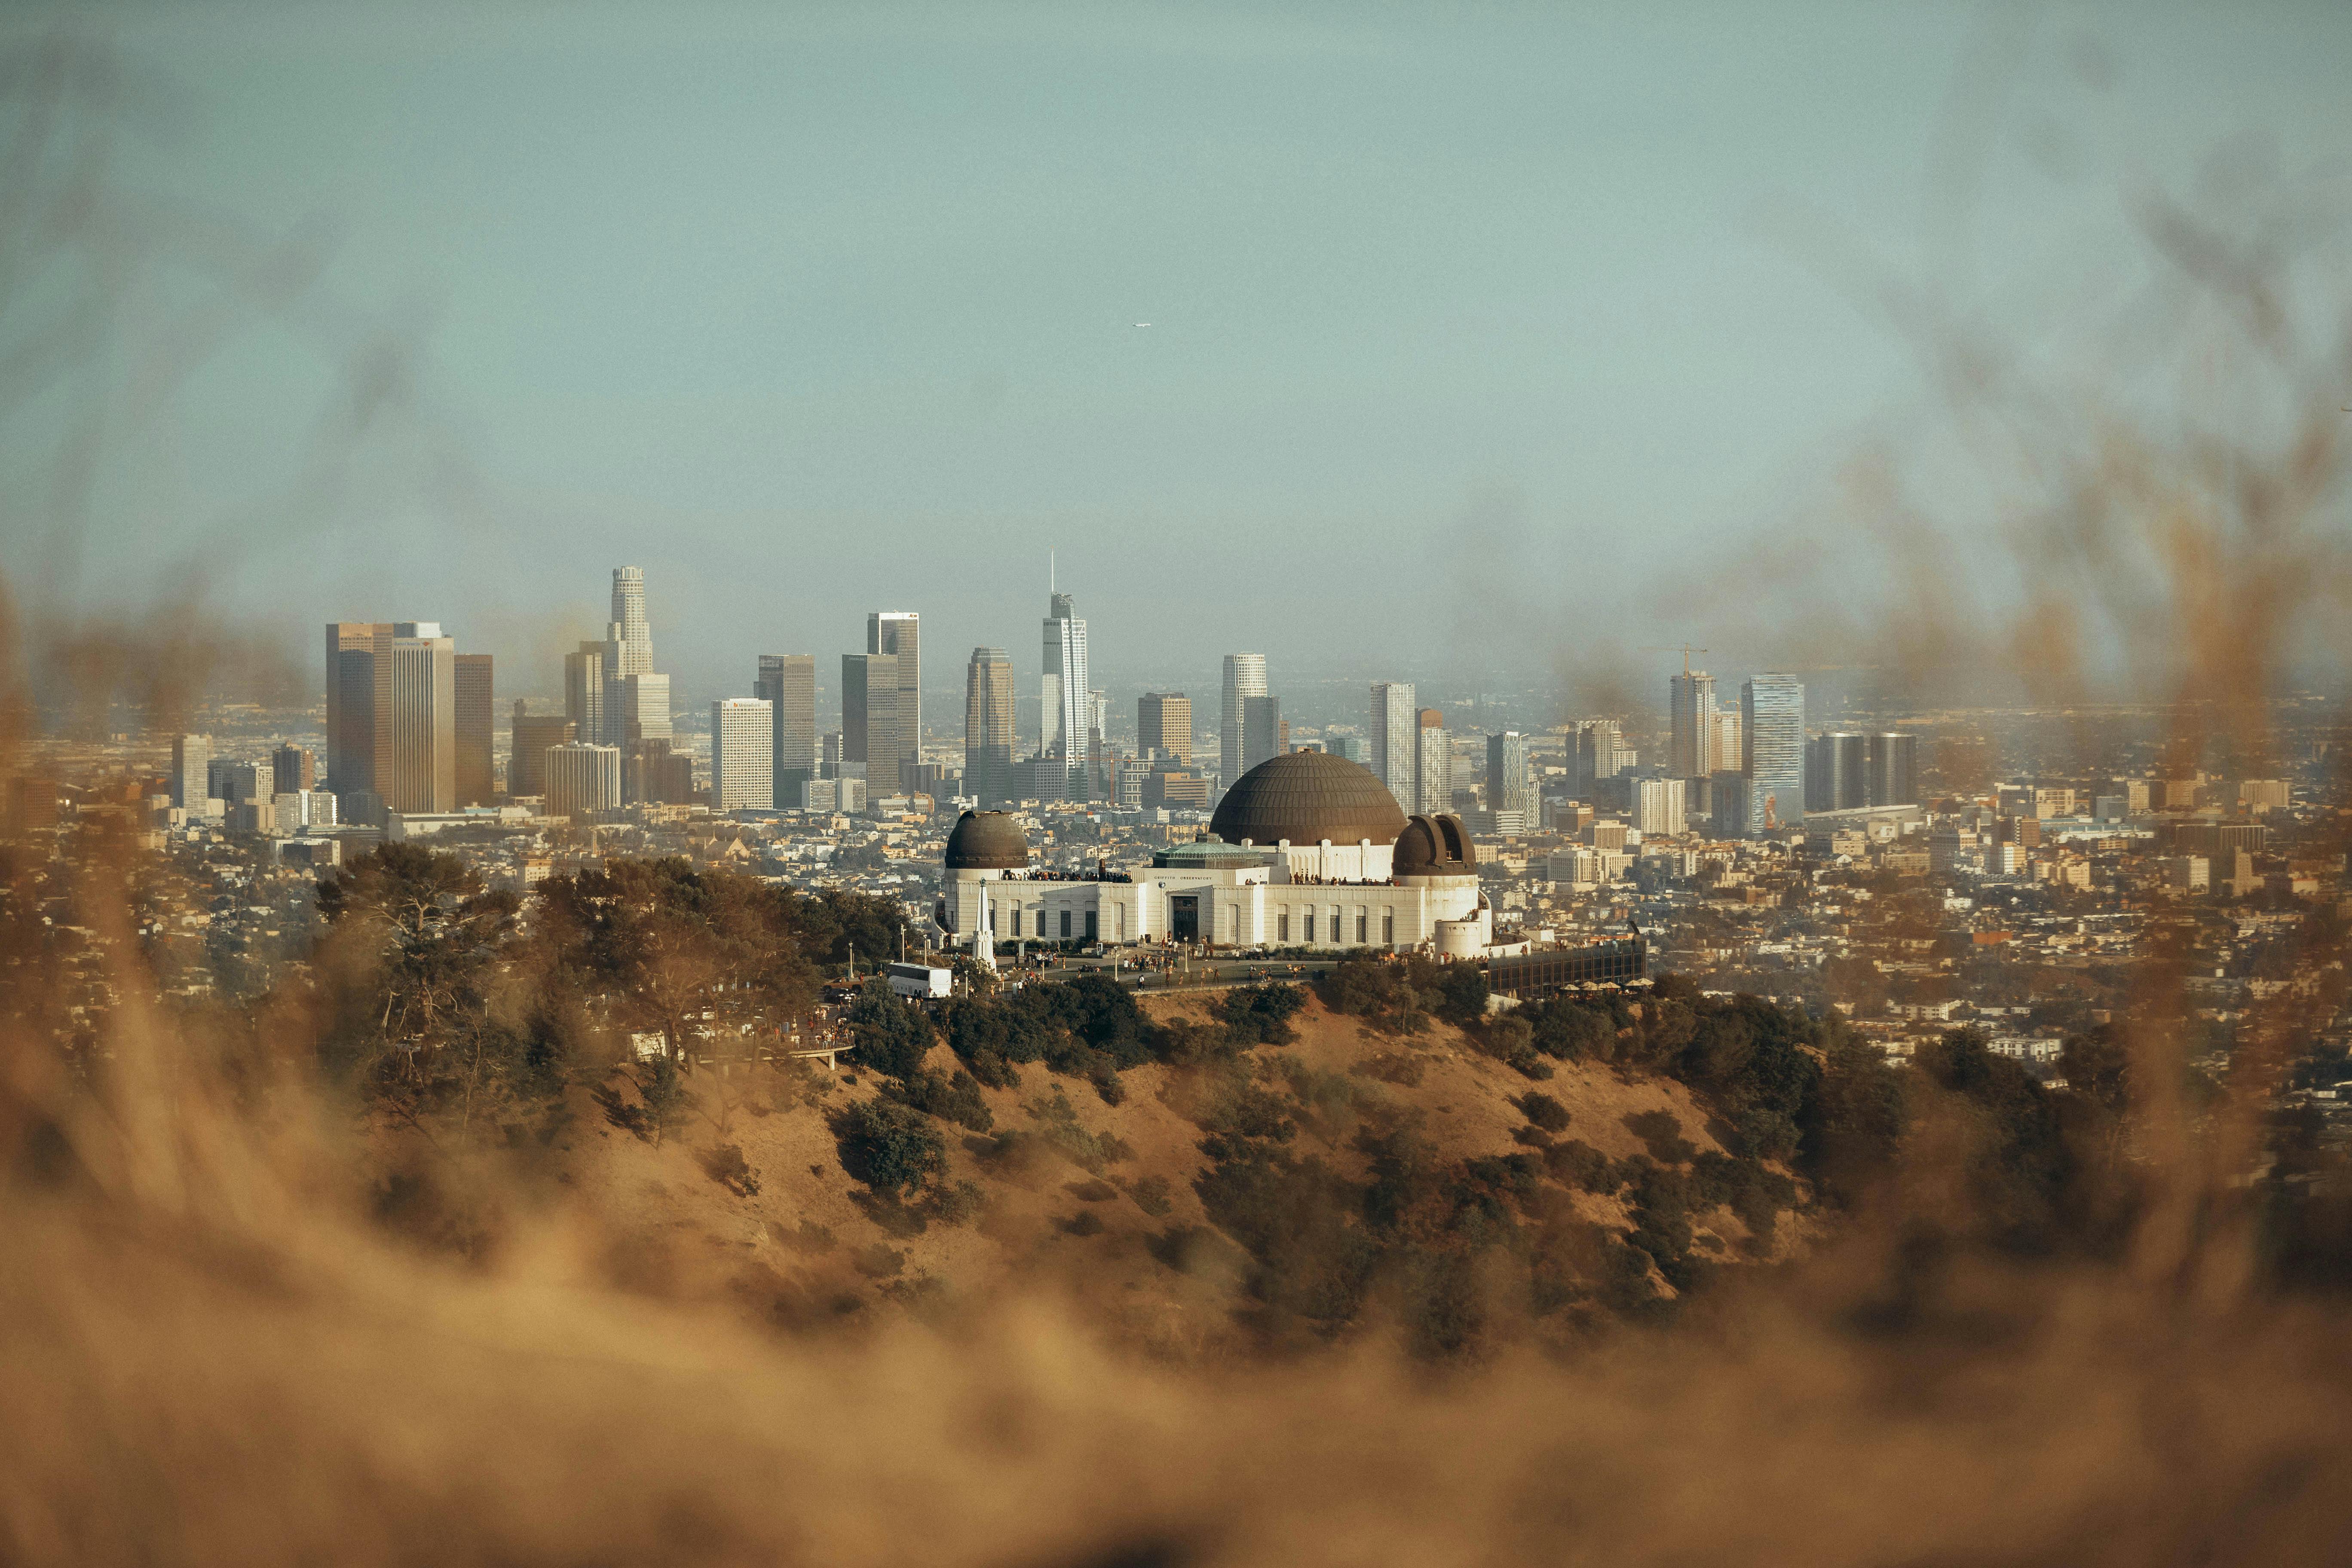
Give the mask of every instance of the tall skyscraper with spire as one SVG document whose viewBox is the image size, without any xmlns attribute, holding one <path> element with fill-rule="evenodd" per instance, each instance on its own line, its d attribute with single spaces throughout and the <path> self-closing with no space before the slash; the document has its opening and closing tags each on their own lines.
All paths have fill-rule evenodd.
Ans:
<svg viewBox="0 0 2352 1568">
<path fill-rule="evenodd" d="M 1049 612 L 1043 625 L 1042 704 L 1039 756 L 1060 762 L 1072 778 L 1071 792 L 1085 799 L 1084 770 L 1088 757 L 1088 697 L 1090 691 L 1087 623 L 1075 616 L 1072 596 L 1055 590 L 1049 593 Z"/>
<path fill-rule="evenodd" d="M 921 723 L 919 645 L 919 616 L 915 612 L 874 612 L 869 615 L 867 632 L 867 654 L 888 654 L 896 658 L 898 685 L 896 710 L 898 728 L 897 751 L 902 772 L 919 764 Z M 901 781 L 891 781 L 891 788 L 897 788 Z M 869 775 L 869 789 L 874 782 Z"/>
<path fill-rule="evenodd" d="M 624 747 L 641 741 L 673 739 L 668 676 L 655 672 L 649 621 L 646 610 L 644 574 L 640 567 L 622 566 L 613 571 L 612 616 L 604 647 L 604 695 L 601 729 L 605 743 Z"/>
</svg>

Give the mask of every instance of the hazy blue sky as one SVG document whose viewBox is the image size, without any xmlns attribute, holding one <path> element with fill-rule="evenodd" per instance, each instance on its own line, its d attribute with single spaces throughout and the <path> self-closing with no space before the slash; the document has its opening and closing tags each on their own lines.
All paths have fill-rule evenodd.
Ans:
<svg viewBox="0 0 2352 1568">
<path fill-rule="evenodd" d="M 1280 670 L 1423 674 L 1493 661 L 1538 670 L 1553 650 L 1708 637 L 1660 584 L 1717 566 L 1754 536 L 1794 529 L 1855 442 L 1922 403 L 1914 361 L 1866 298 L 1875 284 L 1924 281 L 2026 341 L 2137 285 L 2147 268 L 2126 207 L 2136 190 L 2186 187 L 2205 155 L 2250 138 L 2297 169 L 2352 150 L 2352 6 L 1575 5 L 824 6 L 177 4 L 79 11 L 139 67 L 112 183 L 158 204 L 197 253 L 219 217 L 253 243 L 295 234 L 330 258 L 317 283 L 280 310 L 244 311 L 145 423 L 118 422 L 101 461 L 82 595 L 131 601 L 201 563 L 216 603 L 282 623 L 306 655 L 327 617 L 440 617 L 467 646 L 499 653 L 507 690 L 553 690 L 552 649 L 598 630 L 610 566 L 644 564 L 662 658 L 695 700 L 747 688 L 757 653 L 855 649 L 869 607 L 919 609 L 940 675 L 981 642 L 1005 645 L 1031 685 L 1051 546 L 1115 689 L 1167 679 L 1211 691 L 1222 651 L 1262 648 Z M 214 291 L 165 268 L 117 323 L 129 353 Z M 19 548 L 39 512 L 23 489 L 42 425 L 0 432 Z M 383 397 L 347 443 L 352 365 Z M 1718 666 L 1782 658 L 1756 637 Z M 1484 605 L 1517 612 L 1487 642 Z"/>
</svg>

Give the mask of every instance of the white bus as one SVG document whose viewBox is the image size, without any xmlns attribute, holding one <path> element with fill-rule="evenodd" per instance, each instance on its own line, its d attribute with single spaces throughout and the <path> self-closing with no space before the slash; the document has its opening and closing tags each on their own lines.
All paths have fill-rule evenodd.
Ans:
<svg viewBox="0 0 2352 1568">
<path fill-rule="evenodd" d="M 953 973 L 951 969 L 908 963 L 893 962 L 886 964 L 882 972 L 893 994 L 908 998 L 943 999 L 951 995 Z"/>
</svg>

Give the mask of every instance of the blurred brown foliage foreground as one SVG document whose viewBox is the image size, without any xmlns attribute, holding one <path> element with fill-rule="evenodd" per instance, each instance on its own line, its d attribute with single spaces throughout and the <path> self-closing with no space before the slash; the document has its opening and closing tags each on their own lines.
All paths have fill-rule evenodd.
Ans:
<svg viewBox="0 0 2352 1568">
<path fill-rule="evenodd" d="M 2284 1144 L 2261 1110 L 2300 1028 L 2340 1005 L 2342 930 L 2328 915 L 2303 984 L 2248 1029 L 2243 1079 L 2199 1100 L 2159 1009 L 2076 1051 L 2088 1089 L 2059 1103 L 1964 1037 L 1929 1057 L 1889 1121 L 1879 1072 L 1829 1038 L 1807 1126 L 1843 1129 L 1850 1158 L 1809 1167 L 1843 1215 L 1811 1260 L 1696 1296 L 1672 1329 L 1605 1328 L 1565 1346 L 1503 1336 L 1475 1359 L 1433 1365 L 1376 1331 L 1283 1358 L 1177 1365 L 1112 1346 L 1055 1287 L 994 1298 L 956 1317 L 894 1316 L 855 1331 L 793 1336 L 694 1293 L 629 1291 L 614 1281 L 590 1216 L 544 1215 L 471 1267 L 399 1243 L 372 1218 L 344 1091 L 318 1067 L 351 1010 L 268 1001 L 235 1015 L 168 1013 L 130 962 L 96 1033 L 70 1026 L 38 965 L 9 964 L 1 1077 L 0 1560 L 13 1563 L 2105 1563 L 2339 1562 L 2352 1470 L 2352 1315 L 2334 1286 L 2346 1257 L 2334 1166 Z M 442 973 L 393 942 L 364 978 L 382 1020 L 430 1012 Z M 121 935 L 133 856 L 85 858 L 75 914 L 92 933 Z M 456 899 L 425 900 L 463 921 L 507 913 Z"/>
</svg>

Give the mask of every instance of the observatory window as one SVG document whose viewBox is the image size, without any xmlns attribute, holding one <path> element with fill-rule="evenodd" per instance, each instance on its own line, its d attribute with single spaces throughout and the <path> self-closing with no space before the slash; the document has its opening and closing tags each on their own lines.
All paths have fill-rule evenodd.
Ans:
<svg viewBox="0 0 2352 1568">
<path fill-rule="evenodd" d="M 1283 942 L 1287 943 L 1290 937 L 1290 914 L 1286 909 L 1277 915 L 1277 939 Z"/>
<path fill-rule="evenodd" d="M 1383 931 L 1382 942 L 1384 945 L 1393 946 L 1395 940 L 1394 927 L 1395 923 L 1393 911 L 1388 911 L 1383 914 Z"/>
<path fill-rule="evenodd" d="M 1304 914 L 1304 941 L 1311 944 L 1316 940 L 1316 916 L 1314 910 L 1310 910 Z"/>
<path fill-rule="evenodd" d="M 1066 941 L 1072 935 L 1072 911 L 1066 909 L 1060 911 L 1060 937 Z"/>
<path fill-rule="evenodd" d="M 1356 941 L 1359 945 L 1364 944 L 1368 939 L 1368 916 L 1360 910 L 1356 919 Z"/>
</svg>

